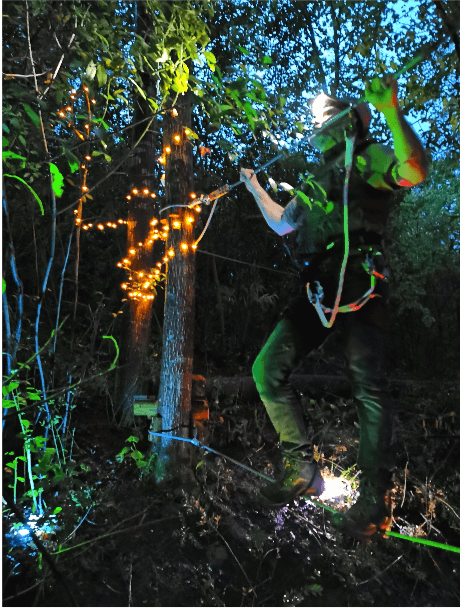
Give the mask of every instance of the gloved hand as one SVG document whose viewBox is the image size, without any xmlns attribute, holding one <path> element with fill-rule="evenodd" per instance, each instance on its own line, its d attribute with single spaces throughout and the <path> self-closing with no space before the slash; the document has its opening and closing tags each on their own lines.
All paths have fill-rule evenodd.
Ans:
<svg viewBox="0 0 460 608">
<path fill-rule="evenodd" d="M 366 100 L 378 110 L 384 113 L 388 110 L 392 110 L 398 108 L 398 99 L 397 95 L 398 91 L 398 87 L 397 80 L 389 74 L 382 77 L 376 77 L 370 82 L 366 82 L 365 93 Z"/>
</svg>

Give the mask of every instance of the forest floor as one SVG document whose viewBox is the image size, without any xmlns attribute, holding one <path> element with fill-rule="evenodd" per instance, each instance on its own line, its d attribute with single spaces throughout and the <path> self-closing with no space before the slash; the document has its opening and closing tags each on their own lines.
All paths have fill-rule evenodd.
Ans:
<svg viewBox="0 0 460 608">
<path fill-rule="evenodd" d="M 37 569 L 37 554 L 32 546 L 11 548 L 4 578 L 4 606 L 455 606 L 460 605 L 460 554 L 391 537 L 365 545 L 333 531 L 327 510 L 303 499 L 282 509 L 270 510 L 260 505 L 256 493 L 265 480 L 219 456 L 191 445 L 195 462 L 181 483 L 158 483 L 127 454 L 121 463 L 117 457 L 132 434 L 141 437 L 136 449 L 147 452 L 149 446 L 144 421 L 138 418 L 138 429 L 119 428 L 109 422 L 104 403 L 89 403 L 76 418 L 73 457 L 86 471 L 77 478 L 90 490 L 94 504 L 86 518 L 84 510 L 78 515 L 79 527 L 57 529 L 43 539 L 59 573 L 53 573 L 42 558 Z M 393 531 L 460 547 L 460 498 L 458 385 L 415 381 L 399 384 L 392 390 L 397 404 L 397 463 L 393 501 Z M 280 464 L 275 433 L 259 401 L 223 392 L 216 385 L 209 396 L 208 446 L 272 477 Z M 327 501 L 335 509 L 348 507 L 356 495 L 357 420 L 355 406 L 346 391 L 339 394 L 325 384 L 303 402 L 318 431 L 317 456 L 331 478 L 342 474 L 345 496 Z M 10 564 L 16 559 L 21 562 L 12 575 Z"/>
</svg>

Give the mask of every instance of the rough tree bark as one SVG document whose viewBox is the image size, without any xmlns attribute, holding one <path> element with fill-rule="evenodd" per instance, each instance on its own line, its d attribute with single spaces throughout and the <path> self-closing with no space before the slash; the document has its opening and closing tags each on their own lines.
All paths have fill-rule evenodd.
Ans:
<svg viewBox="0 0 460 608">
<path fill-rule="evenodd" d="M 184 206 L 166 210 L 162 217 L 168 220 L 169 227 L 166 254 L 171 256 L 168 263 L 163 334 L 163 353 L 158 403 L 162 432 L 189 438 L 192 424 L 191 417 L 191 398 L 194 326 L 194 285 L 195 259 L 193 245 L 194 227 L 198 212 Z M 193 177 L 192 147 L 187 137 L 187 129 L 191 124 L 191 99 L 189 94 L 179 95 L 175 104 L 165 114 L 163 124 L 163 143 L 166 162 L 165 173 L 165 206 L 178 205 L 187 205 L 192 201 Z M 163 437 L 158 452 L 156 478 L 180 477 L 187 472 L 188 444 Z"/>
<path fill-rule="evenodd" d="M 150 221 L 155 213 L 155 201 L 150 194 L 156 191 L 159 183 L 156 134 L 152 125 L 135 149 L 133 154 L 130 175 L 131 188 L 127 224 L 127 257 L 130 261 L 131 276 L 127 278 L 139 281 L 139 273 L 154 266 L 153 245 L 147 237 L 150 230 Z M 121 371 L 117 394 L 116 413 L 122 423 L 129 424 L 133 419 L 133 396 L 147 392 L 141 378 L 142 367 L 147 357 L 151 325 L 153 300 L 144 298 L 134 299 L 129 298 L 129 310 L 125 323 L 121 340 Z M 147 102 L 138 95 L 135 110 L 134 122 L 138 123 L 144 119 L 153 116 Z M 143 10 L 138 13 L 138 33 L 145 36 L 151 20 Z M 145 91 L 154 97 L 155 85 L 150 74 L 145 72 L 141 74 Z M 133 129 L 134 142 L 139 141 L 148 124 L 144 120 Z"/>
</svg>

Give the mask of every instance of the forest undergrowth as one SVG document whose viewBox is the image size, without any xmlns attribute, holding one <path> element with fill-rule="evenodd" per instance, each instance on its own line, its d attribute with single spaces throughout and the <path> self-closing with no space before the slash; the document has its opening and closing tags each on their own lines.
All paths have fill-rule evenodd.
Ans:
<svg viewBox="0 0 460 608">
<path fill-rule="evenodd" d="M 145 419 L 136 418 L 137 428 L 118 428 L 109 420 L 103 403 L 90 403 L 75 416 L 74 459 L 80 465 L 79 481 L 91 492 L 92 508 L 80 512 L 77 522 L 62 521 L 40 536 L 54 565 L 54 572 L 32 543 L 5 546 L 4 606 L 446 606 L 459 604 L 458 574 L 460 555 L 392 537 L 364 545 L 333 531 L 326 510 L 300 498 L 294 505 L 271 511 L 261 505 L 256 495 L 265 480 L 212 453 L 190 445 L 192 466 L 183 483 L 154 482 Z M 460 474 L 456 465 L 459 436 L 457 387 L 414 382 L 393 393 L 397 403 L 397 463 L 393 501 L 393 531 L 460 547 Z M 207 423 L 208 446 L 266 475 L 274 476 L 280 462 L 275 433 L 260 403 L 243 402 L 238 395 L 222 395 L 216 389 L 210 397 L 210 419 Z M 343 475 L 352 493 L 335 501 L 336 508 L 348 506 L 358 485 L 356 463 L 358 432 L 355 407 L 348 395 L 334 395 L 325 390 L 321 396 L 304 397 L 304 405 L 318 430 L 316 456 L 331 476 Z"/>
</svg>

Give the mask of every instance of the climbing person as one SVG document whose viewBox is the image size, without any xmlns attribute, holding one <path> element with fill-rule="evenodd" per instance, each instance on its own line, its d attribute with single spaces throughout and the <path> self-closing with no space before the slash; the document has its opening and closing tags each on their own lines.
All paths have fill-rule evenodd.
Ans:
<svg viewBox="0 0 460 608">
<path fill-rule="evenodd" d="M 385 356 L 388 327 L 388 288 L 384 254 L 384 233 L 395 191 L 421 183 L 427 175 L 427 158 L 421 143 L 406 120 L 398 103 L 396 79 L 388 75 L 374 79 L 366 85 L 365 96 L 367 103 L 353 103 L 322 94 L 310 105 L 315 119 L 311 142 L 323 153 L 324 163 L 320 165 L 314 181 L 307 182 L 285 208 L 272 200 L 250 169 L 241 169 L 241 179 L 255 199 L 269 227 L 281 236 L 296 231 L 295 249 L 291 252 L 300 273 L 300 292 L 290 300 L 279 322 L 253 364 L 253 375 L 259 393 L 279 437 L 285 465 L 281 479 L 261 489 L 261 494 L 271 506 L 281 506 L 302 495 L 321 495 L 325 484 L 313 455 L 313 430 L 302 409 L 298 393 L 290 382 L 290 376 L 304 356 L 321 345 L 335 328 L 339 331 L 350 371 L 360 424 L 360 437 L 357 463 L 360 471 L 359 499 L 347 512 L 334 515 L 332 524 L 357 538 L 371 537 L 386 528 L 391 520 L 389 493 L 392 487 L 393 456 L 392 443 L 393 408 L 385 377 Z M 394 150 L 375 141 L 368 133 L 371 115 L 368 103 L 382 113 L 393 137 Z M 353 157 L 345 152 L 346 140 L 353 137 Z M 348 107 L 345 127 L 338 114 Z M 325 316 L 335 309 L 339 311 L 334 319 Z M 338 278 L 343 272 L 343 280 L 338 290 Z M 345 215 L 344 193 L 347 197 Z"/>
</svg>

